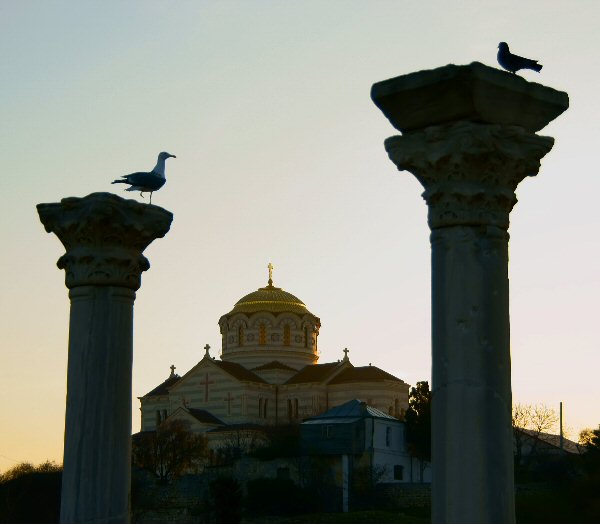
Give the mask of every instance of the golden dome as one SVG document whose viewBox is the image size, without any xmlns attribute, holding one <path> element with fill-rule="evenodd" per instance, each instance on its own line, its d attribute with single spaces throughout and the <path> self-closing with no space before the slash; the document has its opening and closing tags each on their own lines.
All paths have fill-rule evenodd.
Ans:
<svg viewBox="0 0 600 524">
<path fill-rule="evenodd" d="M 239 313 L 244 313 L 248 314 L 263 311 L 269 312 L 275 314 L 286 312 L 291 312 L 301 315 L 310 314 L 303 302 L 295 296 L 279 288 L 270 284 L 267 286 L 259 289 L 243 297 L 235 304 L 233 309 L 226 315 L 229 316 Z"/>
</svg>

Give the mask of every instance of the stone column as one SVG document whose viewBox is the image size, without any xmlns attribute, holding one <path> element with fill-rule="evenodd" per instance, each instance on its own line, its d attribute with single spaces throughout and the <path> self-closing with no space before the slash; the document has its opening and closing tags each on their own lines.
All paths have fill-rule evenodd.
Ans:
<svg viewBox="0 0 600 524">
<path fill-rule="evenodd" d="M 170 227 L 173 214 L 157 206 L 142 204 L 107 193 L 94 193 L 82 198 L 65 198 L 60 203 L 40 204 L 36 207 L 46 231 L 55 233 L 67 251 L 58 261 L 57 266 L 66 272 L 66 284 L 71 298 L 64 454 L 64 469 L 62 483 L 61 524 L 129 524 L 129 503 L 131 460 L 131 415 L 133 308 L 135 292 L 141 285 L 141 273 L 149 268 L 149 262 L 141 253 L 154 239 L 165 236 Z"/>
<path fill-rule="evenodd" d="M 384 143 L 389 156 L 399 170 L 409 170 L 425 188 L 423 196 L 428 206 L 432 253 L 432 523 L 437 524 L 514 524 L 513 443 L 511 425 L 511 397 L 508 264 L 509 214 L 516 202 L 515 190 L 521 179 L 538 174 L 541 159 L 553 147 L 553 139 L 534 134 L 569 107 L 566 94 L 477 63 L 466 66 L 450 66 L 411 74 L 374 84 L 371 98 L 402 135 L 389 138 Z"/>
</svg>

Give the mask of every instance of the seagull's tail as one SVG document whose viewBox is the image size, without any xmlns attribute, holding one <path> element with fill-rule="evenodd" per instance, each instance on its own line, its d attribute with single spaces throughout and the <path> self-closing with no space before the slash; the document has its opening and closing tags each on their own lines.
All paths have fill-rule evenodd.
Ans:
<svg viewBox="0 0 600 524">
<path fill-rule="evenodd" d="M 122 179 L 117 179 L 110 183 L 112 184 L 121 183 L 127 184 L 128 182 L 126 180 Z"/>
<path fill-rule="evenodd" d="M 534 60 L 527 60 L 527 62 L 526 67 L 539 73 L 541 70 L 543 66 L 536 61 Z"/>
</svg>

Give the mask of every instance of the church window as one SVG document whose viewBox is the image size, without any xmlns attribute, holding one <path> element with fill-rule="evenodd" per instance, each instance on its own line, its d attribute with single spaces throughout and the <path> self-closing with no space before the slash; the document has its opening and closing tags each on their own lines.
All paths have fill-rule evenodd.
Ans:
<svg viewBox="0 0 600 524">
<path fill-rule="evenodd" d="M 239 346 L 243 346 L 243 341 L 244 331 L 242 326 L 239 326 L 238 329 L 238 344 Z"/>
<path fill-rule="evenodd" d="M 168 410 L 164 409 L 162 411 L 162 421 L 166 420 L 167 416 L 167 411 Z"/>
<path fill-rule="evenodd" d="M 295 400 L 294 398 L 294 416 L 297 420 L 299 412 L 298 406 L 299 408 L 299 401 L 297 397 Z"/>
<path fill-rule="evenodd" d="M 391 446 L 391 438 L 392 428 L 390 427 L 386 427 L 386 446 L 389 447 Z"/>
<path fill-rule="evenodd" d="M 161 421 L 161 414 L 160 410 L 156 410 L 156 426 L 158 427 L 160 425 Z"/>
<path fill-rule="evenodd" d="M 290 340 L 291 336 L 290 331 L 290 326 L 286 324 L 284 327 L 284 331 L 283 336 L 284 339 L 283 342 L 285 346 L 289 346 L 290 344 Z"/>
<path fill-rule="evenodd" d="M 288 411 L 288 419 L 291 421 L 293 418 L 292 399 L 288 399 L 287 401 Z"/>
<path fill-rule="evenodd" d="M 259 344 L 262 345 L 266 344 L 266 327 L 264 324 L 260 324 L 259 329 Z"/>
<path fill-rule="evenodd" d="M 259 398 L 259 418 L 263 418 L 263 397 Z"/>
<path fill-rule="evenodd" d="M 401 465 L 394 465 L 394 480 L 403 480 L 403 473 L 404 467 Z"/>
<path fill-rule="evenodd" d="M 267 419 L 267 413 L 268 399 L 264 399 L 263 410 L 263 418 Z"/>
<path fill-rule="evenodd" d="M 308 347 L 308 329 L 306 326 L 304 329 L 304 346 L 305 348 Z"/>
<path fill-rule="evenodd" d="M 331 425 L 327 425 L 325 428 L 325 434 L 326 438 L 331 438 L 333 435 L 333 426 Z"/>
</svg>

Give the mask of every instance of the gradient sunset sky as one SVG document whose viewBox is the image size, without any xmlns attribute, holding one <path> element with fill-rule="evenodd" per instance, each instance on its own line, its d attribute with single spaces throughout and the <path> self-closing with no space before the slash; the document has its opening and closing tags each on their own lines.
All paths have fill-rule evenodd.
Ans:
<svg viewBox="0 0 600 524">
<path fill-rule="evenodd" d="M 274 263 L 274 284 L 298 296 L 321 321 L 320 363 L 342 359 L 345 346 L 354 365 L 376 365 L 411 384 L 430 379 L 430 245 L 422 188 L 411 174 L 397 171 L 382 148 L 384 139 L 397 133 L 369 99 L 372 83 L 422 69 L 478 61 L 496 67 L 497 44 L 505 40 L 516 53 L 541 60 L 542 73 L 526 71 L 521 76 L 569 93 L 571 108 L 539 133 L 556 138 L 554 149 L 543 159 L 540 174 L 520 184 L 510 226 L 511 337 L 513 401 L 565 407 L 565 423 L 575 441 L 581 428 L 600 425 L 599 277 L 600 239 L 598 152 L 600 148 L 599 2 L 595 1 L 353 1 L 149 1 L 29 1 L 0 3 L 0 49 L 3 75 L 0 84 L 1 209 L 0 294 L 0 472 L 21 461 L 62 460 L 69 304 L 63 273 L 54 265 L 64 251 L 56 236 L 44 233 L 34 205 L 105 190 L 142 200 L 109 183 L 121 175 L 152 168 L 160 150 L 178 155 L 167 162 L 167 185 L 153 196 L 153 202 L 175 213 L 171 232 L 145 250 L 153 267 L 143 275 L 135 306 L 133 431 L 139 430 L 139 397 L 167 378 L 172 363 L 182 375 L 201 359 L 207 342 L 218 356 L 220 337 L 217 321 L 242 296 L 266 284 L 268 261 Z"/>
</svg>

